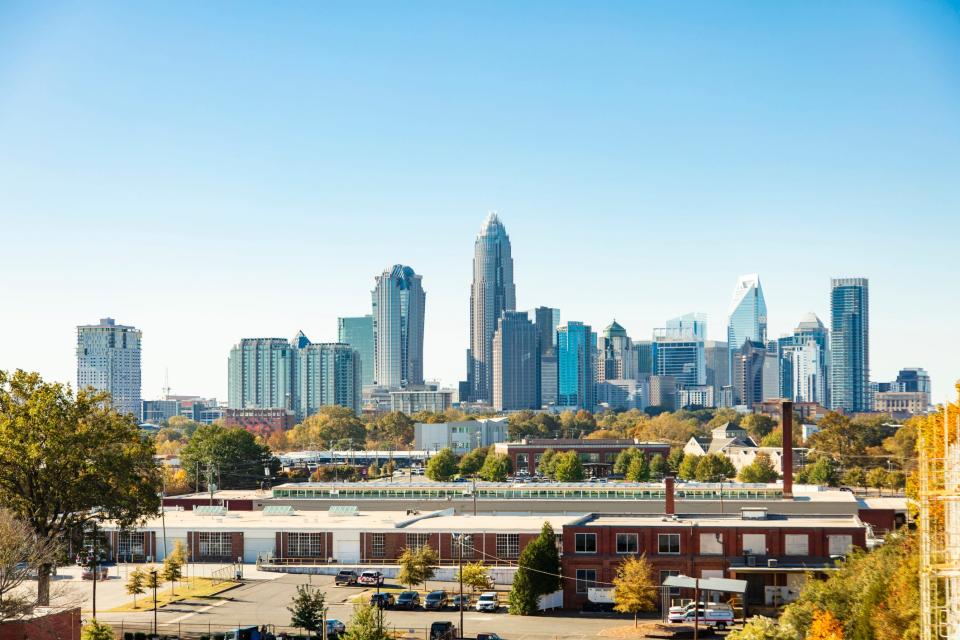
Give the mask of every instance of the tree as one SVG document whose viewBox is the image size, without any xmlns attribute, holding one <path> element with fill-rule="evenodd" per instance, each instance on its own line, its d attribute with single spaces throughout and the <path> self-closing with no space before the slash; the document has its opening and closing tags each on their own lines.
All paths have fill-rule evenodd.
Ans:
<svg viewBox="0 0 960 640">
<path fill-rule="evenodd" d="M 201 478 L 203 470 L 209 468 L 213 470 L 212 481 L 222 489 L 234 488 L 256 488 L 264 477 L 264 469 L 269 468 L 273 474 L 279 470 L 279 462 L 272 454 L 268 446 L 259 444 L 253 434 L 242 428 L 228 428 L 218 425 L 203 425 L 197 429 L 194 435 L 180 453 L 182 468 L 189 470 L 201 469 Z"/>
<path fill-rule="evenodd" d="M 27 523 L 17 518 L 10 512 L 0 508 L 0 623 L 6 620 L 14 619 L 30 612 L 36 603 L 27 590 L 20 588 L 35 568 L 46 562 L 53 562 L 57 549 L 55 544 L 40 540 Z"/>
<path fill-rule="evenodd" d="M 288 432 L 287 439 L 293 445 L 301 448 L 310 446 L 319 447 L 328 446 L 332 448 L 338 445 L 362 448 L 366 437 L 366 431 L 362 423 L 350 408 L 334 405 L 323 406 L 317 413 L 308 417 Z"/>
<path fill-rule="evenodd" d="M 553 478 L 559 482 L 578 482 L 584 479 L 584 470 L 582 464 L 576 451 L 569 451 L 565 453 L 560 453 L 555 456 Z"/>
<path fill-rule="evenodd" d="M 154 447 L 150 440 L 141 435 L 135 415 L 118 413 L 110 406 L 109 395 L 88 388 L 73 394 L 69 388 L 57 383 L 45 383 L 38 374 L 18 370 L 12 376 L 0 371 L 0 503 L 31 528 L 39 543 L 49 547 L 72 533 L 79 533 L 89 521 L 110 520 L 121 527 L 129 526 L 158 510 L 160 505 L 160 472 L 154 461 Z M 50 561 L 43 561 L 38 567 L 38 604 L 49 605 Z"/>
<path fill-rule="evenodd" d="M 656 452 L 650 460 L 650 475 L 652 479 L 660 479 L 667 475 L 669 469 L 666 461 L 662 454 Z"/>
<path fill-rule="evenodd" d="M 429 459 L 426 467 L 425 474 L 429 479 L 436 481 L 449 481 L 457 472 L 458 466 L 456 456 L 450 448 L 445 448 Z"/>
<path fill-rule="evenodd" d="M 391 640 L 393 636 L 384 625 L 384 613 L 382 609 L 368 604 L 359 604 L 354 607 L 353 616 L 346 626 L 344 640 Z"/>
<path fill-rule="evenodd" d="M 83 640 L 114 640 L 115 635 L 112 627 L 103 623 L 99 623 L 96 619 L 92 619 L 89 623 L 83 627 L 80 638 Z"/>
<path fill-rule="evenodd" d="M 742 418 L 739 426 L 744 429 L 757 441 L 761 440 L 765 436 L 773 431 L 778 423 L 772 418 L 762 414 L 750 414 Z"/>
<path fill-rule="evenodd" d="M 125 587 L 127 594 L 132 595 L 133 597 L 133 605 L 136 610 L 137 607 L 136 601 L 137 596 L 145 593 L 146 573 L 140 568 L 135 568 L 128 576 Z"/>
<path fill-rule="evenodd" d="M 691 480 L 695 479 L 698 465 L 701 457 L 691 453 L 688 453 L 683 456 L 678 472 L 679 477 L 684 480 Z"/>
<path fill-rule="evenodd" d="M 182 579 L 182 565 L 179 558 L 176 553 L 171 553 L 164 559 L 162 572 L 161 576 L 163 580 L 170 583 L 171 587 L 171 595 L 175 590 L 175 584 Z"/>
<path fill-rule="evenodd" d="M 734 409 L 730 408 L 720 408 L 716 409 L 712 418 L 705 424 L 706 428 L 711 430 L 729 423 L 731 424 L 738 425 L 743 417 L 741 414 Z"/>
<path fill-rule="evenodd" d="M 510 613 L 521 615 L 530 615 L 537 612 L 539 597 L 554 592 L 562 586 L 561 568 L 559 554 L 556 545 L 555 533 L 549 522 L 545 522 L 538 537 L 529 543 L 520 554 L 518 561 L 518 568 L 514 578 L 509 598 Z"/>
<path fill-rule="evenodd" d="M 633 482 L 646 482 L 650 480 L 650 469 L 647 457 L 642 453 L 632 459 L 626 475 L 626 480 Z"/>
<path fill-rule="evenodd" d="M 506 480 L 511 471 L 510 459 L 507 455 L 494 453 L 487 456 L 479 474 L 482 479 L 493 482 L 502 482 Z"/>
<path fill-rule="evenodd" d="M 676 447 L 671 450 L 666 461 L 669 472 L 675 475 L 679 475 L 681 466 L 686 457 L 686 455 L 681 447 Z"/>
<path fill-rule="evenodd" d="M 473 450 L 462 456 L 459 462 L 458 469 L 461 476 L 471 476 L 479 472 L 488 456 L 492 452 L 492 447 L 481 447 Z"/>
<path fill-rule="evenodd" d="M 615 604 L 613 609 L 622 613 L 633 613 L 636 627 L 639 611 L 651 611 L 657 607 L 659 584 L 654 575 L 653 567 L 644 554 L 638 558 L 634 557 L 625 559 L 618 568 L 617 577 L 613 580 L 614 591 L 613 596 Z"/>
<path fill-rule="evenodd" d="M 890 471 L 885 474 L 884 487 L 893 491 L 898 491 L 904 489 L 906 482 L 906 475 L 901 471 Z"/>
<path fill-rule="evenodd" d="M 404 548 L 398 561 L 400 569 L 397 576 L 397 581 L 412 588 L 425 583 L 434 576 L 436 567 L 439 561 L 437 554 L 428 543 L 418 548 Z"/>
<path fill-rule="evenodd" d="M 543 453 L 540 458 L 540 461 L 536 463 L 536 472 L 537 472 L 549 478 L 553 478 L 556 459 L 556 451 L 548 447 Z"/>
<path fill-rule="evenodd" d="M 168 466 L 163 466 L 163 489 L 164 495 L 169 496 L 179 495 L 192 492 L 194 490 L 191 485 L 190 478 L 184 468 L 174 469 Z"/>
<path fill-rule="evenodd" d="M 367 469 L 367 478 L 374 479 L 380 477 L 381 471 L 376 462 L 372 462 Z"/>
<path fill-rule="evenodd" d="M 886 471 L 880 467 L 875 467 L 866 473 L 866 482 L 867 486 L 877 489 L 881 495 L 886 482 Z"/>
<path fill-rule="evenodd" d="M 837 618 L 829 611 L 815 611 L 811 625 L 806 637 L 807 640 L 844 640 L 843 626 Z"/>
<path fill-rule="evenodd" d="M 153 570 L 145 572 L 145 580 L 144 585 L 147 590 L 154 592 L 159 589 L 161 582 L 160 572 Z"/>
<path fill-rule="evenodd" d="M 832 486 L 836 484 L 836 471 L 832 460 L 826 456 L 820 456 L 812 465 L 808 465 L 806 481 L 812 484 Z"/>
<path fill-rule="evenodd" d="M 323 621 L 325 598 L 325 594 L 319 590 L 309 585 L 298 585 L 295 595 L 291 603 L 287 608 L 291 615 L 291 625 L 308 631 L 308 638 L 312 632 L 320 631 Z"/>
<path fill-rule="evenodd" d="M 736 470 L 729 458 L 721 453 L 712 453 L 704 456 L 699 459 L 695 472 L 695 477 L 698 482 L 719 482 L 736 475 Z"/>
<path fill-rule="evenodd" d="M 800 638 L 792 627 L 782 624 L 771 618 L 760 616 L 756 616 L 749 619 L 742 629 L 731 631 L 727 636 L 727 640 L 800 640 Z"/>
<path fill-rule="evenodd" d="M 401 412 L 391 412 L 378 417 L 373 422 L 366 424 L 366 445 L 368 449 L 384 449 L 395 450 L 404 449 L 412 443 L 414 438 L 414 420 Z"/>
<path fill-rule="evenodd" d="M 770 483 L 776 481 L 779 475 L 774 466 L 768 454 L 764 453 L 758 453 L 752 462 L 741 469 L 738 475 L 740 481 L 746 483 Z"/>
<path fill-rule="evenodd" d="M 622 450 L 618 455 L 615 461 L 612 469 L 613 473 L 626 476 L 631 463 L 640 453 L 635 447 L 631 447 Z"/>
<path fill-rule="evenodd" d="M 853 487 L 863 487 L 867 486 L 866 473 L 861 467 L 850 467 L 843 475 L 842 481 L 845 485 Z"/>
<path fill-rule="evenodd" d="M 482 591 L 488 589 L 490 585 L 490 579 L 488 567 L 481 561 L 465 564 L 462 571 L 458 571 L 455 577 L 455 581 L 459 581 L 462 578 L 463 583 L 468 586 L 474 591 Z"/>
</svg>

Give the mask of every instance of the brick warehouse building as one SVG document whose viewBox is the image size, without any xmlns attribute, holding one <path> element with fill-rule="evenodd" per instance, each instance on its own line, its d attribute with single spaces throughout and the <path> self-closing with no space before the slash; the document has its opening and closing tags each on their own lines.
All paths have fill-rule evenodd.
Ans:
<svg viewBox="0 0 960 640">
<path fill-rule="evenodd" d="M 541 457 L 545 451 L 552 450 L 558 453 L 576 452 L 588 473 L 598 477 L 603 477 L 609 475 L 615 461 L 619 454 L 626 449 L 635 448 L 644 453 L 649 458 L 659 453 L 665 458 L 670 454 L 670 445 L 666 443 L 646 442 L 630 439 L 523 439 L 518 442 L 497 443 L 493 446 L 496 453 L 509 456 L 514 472 L 535 474 Z"/>
</svg>

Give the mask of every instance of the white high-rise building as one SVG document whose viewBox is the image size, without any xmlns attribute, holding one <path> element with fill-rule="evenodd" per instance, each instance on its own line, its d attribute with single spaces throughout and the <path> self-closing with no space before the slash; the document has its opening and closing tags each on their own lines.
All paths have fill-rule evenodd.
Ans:
<svg viewBox="0 0 960 640">
<path fill-rule="evenodd" d="M 470 347 L 468 351 L 467 385 L 470 396 L 469 400 L 475 402 L 492 402 L 493 372 L 493 339 L 500 316 L 506 311 L 515 311 L 516 301 L 510 239 L 496 213 L 489 213 L 476 239 L 470 302 Z"/>
<path fill-rule="evenodd" d="M 814 340 L 810 338 L 804 345 L 794 347 L 788 354 L 792 365 L 792 397 L 795 402 L 813 402 L 824 404 L 826 391 L 826 364 L 823 360 L 824 348 Z"/>
<path fill-rule="evenodd" d="M 141 332 L 132 326 L 117 325 L 113 318 L 103 318 L 98 325 L 82 325 L 77 327 L 77 389 L 89 387 L 111 393 L 113 408 L 122 413 L 132 413 L 138 417 L 141 412 Z"/>
<path fill-rule="evenodd" d="M 416 385 L 423 385 L 423 355 L 425 300 L 425 293 L 422 287 L 422 277 L 416 274 L 410 266 L 395 265 L 376 277 L 376 286 L 372 293 L 374 344 L 374 381 L 377 386 L 393 389 Z"/>
</svg>

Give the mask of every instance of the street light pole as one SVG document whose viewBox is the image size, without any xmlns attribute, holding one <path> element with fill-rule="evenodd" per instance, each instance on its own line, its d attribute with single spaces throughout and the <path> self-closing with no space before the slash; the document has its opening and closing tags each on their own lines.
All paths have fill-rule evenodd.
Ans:
<svg viewBox="0 0 960 640">
<path fill-rule="evenodd" d="M 153 635 L 155 639 L 157 636 L 157 580 L 157 570 L 153 568 L 150 572 L 152 576 L 153 594 Z"/>
<path fill-rule="evenodd" d="M 463 582 L 463 577 L 462 573 L 463 567 L 463 535 L 462 531 L 457 537 L 459 549 L 458 560 L 459 595 L 459 609 L 460 623 L 459 627 L 460 631 L 459 637 L 464 639 L 464 630 L 463 626 L 464 622 Z"/>
</svg>

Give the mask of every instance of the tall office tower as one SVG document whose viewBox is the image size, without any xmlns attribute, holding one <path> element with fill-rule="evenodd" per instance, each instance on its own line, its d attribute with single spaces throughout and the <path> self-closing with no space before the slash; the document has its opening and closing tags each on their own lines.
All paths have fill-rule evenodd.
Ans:
<svg viewBox="0 0 960 640">
<path fill-rule="evenodd" d="M 104 318 L 96 325 L 82 325 L 77 327 L 77 389 L 92 387 L 98 391 L 110 392 L 112 405 L 119 413 L 132 413 L 138 417 L 141 413 L 141 332 L 132 326 L 117 325 L 113 318 Z"/>
<path fill-rule="evenodd" d="M 803 316 L 793 332 L 778 339 L 781 369 L 781 396 L 796 402 L 816 402 L 828 407 L 829 333 L 816 314 L 811 312 Z M 798 355 L 797 351 L 807 351 L 812 349 L 816 350 L 816 354 L 803 353 Z M 803 389 L 803 400 L 796 396 L 797 389 Z M 808 368 L 815 365 L 820 367 L 820 371 L 813 371 Z M 798 362 L 802 364 L 801 368 L 797 367 Z"/>
<path fill-rule="evenodd" d="M 738 350 L 731 350 L 733 365 L 732 377 L 733 399 L 734 405 L 742 405 L 751 407 L 763 401 L 764 365 L 766 360 L 767 352 L 764 344 L 754 341 L 746 341 Z"/>
<path fill-rule="evenodd" d="M 761 397 L 765 400 L 777 399 L 782 397 L 781 374 L 781 356 L 779 348 L 779 344 L 775 339 L 767 342 L 765 355 L 763 364 Z"/>
<path fill-rule="evenodd" d="M 557 328 L 560 323 L 560 309 L 542 306 L 537 308 L 532 312 L 539 336 L 540 364 L 540 400 L 543 407 L 555 406 L 557 402 L 557 369 L 558 363 L 556 350 Z"/>
<path fill-rule="evenodd" d="M 231 349 L 228 365 L 228 408 L 233 409 L 294 409 L 294 399 L 293 364 L 295 346 L 283 338 L 250 338 L 242 340 Z M 310 343 L 301 333 L 293 340 Z"/>
<path fill-rule="evenodd" d="M 557 336 L 556 331 L 560 323 L 560 309 L 542 306 L 536 308 L 531 312 L 539 334 L 540 348 L 541 355 L 545 354 L 555 348 Z"/>
<path fill-rule="evenodd" d="M 705 341 L 707 336 L 707 324 L 706 315 L 702 313 L 689 313 L 679 317 L 667 320 L 666 325 L 666 333 L 672 337 L 691 338 Z"/>
<path fill-rule="evenodd" d="M 541 356 L 540 360 L 541 376 L 541 403 L 543 407 L 549 407 L 556 406 L 558 402 L 558 356 L 555 348 L 551 348 L 549 352 Z"/>
<path fill-rule="evenodd" d="M 557 336 L 558 368 L 558 393 L 557 406 L 574 407 L 593 411 L 595 404 L 595 359 L 597 338 L 591 327 L 580 322 L 570 321 L 558 327 Z"/>
<path fill-rule="evenodd" d="M 376 285 L 372 293 L 374 342 L 374 383 L 378 386 L 395 389 L 408 386 L 423 384 L 423 352 L 425 305 L 425 293 L 422 287 L 422 277 L 416 274 L 411 267 L 397 264 L 376 277 Z"/>
<path fill-rule="evenodd" d="M 295 411 L 298 420 L 302 420 L 320 410 L 322 406 L 336 405 L 349 408 L 359 415 L 361 408 L 362 396 L 361 373 L 362 369 L 360 353 L 348 344 L 340 343 L 311 343 L 295 350 L 294 366 L 295 392 Z"/>
<path fill-rule="evenodd" d="M 870 410 L 869 372 L 869 303 L 868 282 L 867 278 L 831 278 L 831 303 L 830 368 L 831 408 L 853 413 Z"/>
<path fill-rule="evenodd" d="M 625 329 L 615 320 L 604 329 L 598 354 L 597 373 L 597 381 L 631 379 L 637 380 L 638 375 L 633 344 Z"/>
<path fill-rule="evenodd" d="M 634 355 L 637 371 L 637 379 L 642 380 L 653 374 L 653 345 L 652 341 L 636 341 L 633 345 Z"/>
<path fill-rule="evenodd" d="M 655 406 L 670 411 L 676 410 L 677 406 L 677 381 L 671 376 L 652 375 L 649 378 L 648 406 Z"/>
<path fill-rule="evenodd" d="M 338 342 L 349 345 L 358 352 L 361 365 L 361 386 L 371 386 L 374 382 L 374 361 L 375 347 L 374 342 L 373 319 L 372 314 L 358 317 L 341 317 L 337 319 L 338 335 Z"/>
<path fill-rule="evenodd" d="M 905 368 L 900 370 L 896 379 L 896 391 L 903 392 L 915 392 L 926 393 L 929 398 L 931 391 L 931 383 L 929 375 L 923 368 Z"/>
<path fill-rule="evenodd" d="M 674 329 L 659 328 L 654 330 L 653 351 L 653 363 L 654 375 L 672 377 L 678 385 L 685 387 L 705 385 L 707 376 L 706 371 L 705 345 L 703 340 L 694 336 L 692 331 L 687 333 L 679 332 Z"/>
<path fill-rule="evenodd" d="M 740 277 L 737 282 L 730 308 L 728 321 L 727 340 L 731 355 L 729 369 L 733 379 L 733 355 L 742 347 L 746 341 L 753 341 L 765 344 L 767 329 L 767 310 L 763 293 L 758 274 L 747 274 Z"/>
<path fill-rule="evenodd" d="M 493 407 L 498 411 L 541 408 L 540 349 L 540 336 L 537 326 L 529 320 L 527 312 L 506 311 L 501 315 L 493 340 L 492 362 L 493 366 Z"/>
<path fill-rule="evenodd" d="M 715 402 L 720 400 L 723 387 L 730 385 L 729 370 L 729 351 L 727 342 L 707 340 L 704 344 L 706 371 L 706 384 L 713 387 Z"/>
<path fill-rule="evenodd" d="M 468 351 L 468 368 L 467 377 L 471 395 L 470 400 L 476 402 L 492 402 L 492 343 L 498 320 L 503 312 L 516 310 L 516 301 L 510 240 L 503 225 L 495 213 L 490 213 L 484 222 L 480 232 L 476 238 L 470 301 L 470 347 Z"/>
</svg>

